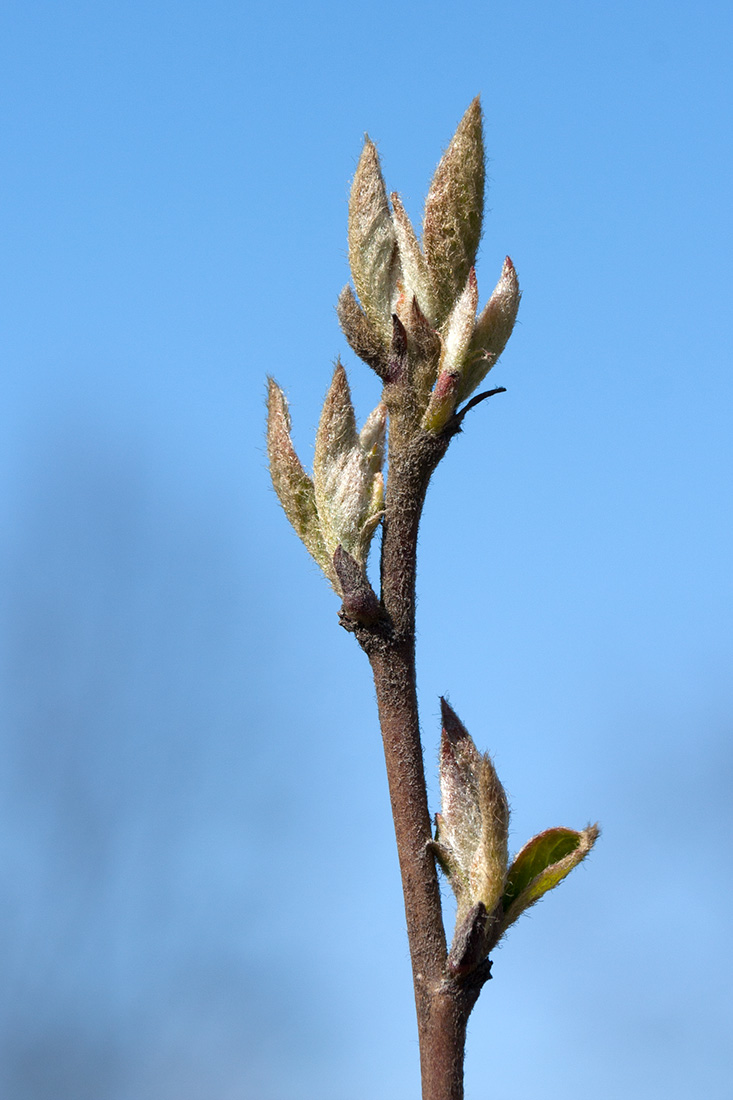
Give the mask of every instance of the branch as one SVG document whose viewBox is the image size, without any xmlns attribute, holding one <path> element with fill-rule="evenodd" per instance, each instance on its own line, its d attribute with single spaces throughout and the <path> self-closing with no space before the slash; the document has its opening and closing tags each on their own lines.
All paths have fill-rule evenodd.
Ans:
<svg viewBox="0 0 733 1100">
<path fill-rule="evenodd" d="M 467 1021 L 482 985 L 490 976 L 490 963 L 482 963 L 467 974 L 456 974 L 449 969 L 437 871 L 432 851 L 432 829 L 428 806 L 419 723 L 415 668 L 415 588 L 418 528 L 430 476 L 459 429 L 456 424 L 437 437 L 420 432 L 403 448 L 404 433 L 390 431 L 390 451 L 381 563 L 381 618 L 369 624 L 349 622 L 370 661 L 374 677 L 402 881 L 420 1042 L 423 1100 L 462 1100 L 464 1047 Z"/>
</svg>

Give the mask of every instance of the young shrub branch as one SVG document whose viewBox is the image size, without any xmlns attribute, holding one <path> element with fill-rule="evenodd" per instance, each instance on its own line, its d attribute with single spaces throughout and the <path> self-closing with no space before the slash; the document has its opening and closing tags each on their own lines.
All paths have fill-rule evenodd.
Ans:
<svg viewBox="0 0 733 1100">
<path fill-rule="evenodd" d="M 507 256 L 495 289 L 480 312 L 476 260 L 482 230 L 485 174 L 481 107 L 478 98 L 470 104 L 436 170 L 428 190 L 420 241 L 397 193 L 388 196 L 376 147 L 367 137 L 354 177 L 349 203 L 348 248 L 353 283 L 339 295 L 338 316 L 349 346 L 383 381 L 382 400 L 358 432 L 345 370 L 337 364 L 318 425 L 313 476 L 306 474 L 291 444 L 288 405 L 276 382 L 269 381 L 268 450 L 273 485 L 289 521 L 342 600 L 340 621 L 354 635 L 369 659 L 374 678 L 402 881 L 416 1003 L 424 1100 L 462 1100 L 466 1021 L 490 974 L 489 952 L 519 915 L 561 881 L 591 850 L 599 829 L 549 829 L 530 840 L 512 861 L 508 851 L 509 808 L 504 790 L 489 755 L 481 753 L 451 707 L 442 700 L 443 731 L 440 754 L 441 809 L 433 836 L 424 772 L 415 676 L 415 593 L 418 529 L 430 477 L 472 409 L 504 388 L 476 392 L 504 350 L 515 323 L 521 295 L 514 265 Z M 441 912 L 437 866 L 444 872 L 457 897 L 456 927 L 449 948 Z M 380 523 L 382 527 L 380 583 L 376 593 L 367 576 L 368 549 Z M 385 486 L 382 472 L 386 449 L 389 474 Z"/>
</svg>

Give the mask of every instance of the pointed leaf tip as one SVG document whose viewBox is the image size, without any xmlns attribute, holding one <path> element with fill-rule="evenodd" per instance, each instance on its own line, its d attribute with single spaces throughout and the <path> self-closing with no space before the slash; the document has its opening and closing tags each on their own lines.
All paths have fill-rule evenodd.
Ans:
<svg viewBox="0 0 733 1100">
<path fill-rule="evenodd" d="M 436 170 L 426 198 L 423 229 L 423 245 L 434 287 L 438 324 L 446 318 L 464 288 L 468 274 L 475 261 L 482 230 L 485 175 L 481 102 L 477 96 L 469 106 Z"/>
<path fill-rule="evenodd" d="M 316 507 L 314 485 L 302 466 L 293 447 L 290 435 L 291 425 L 288 404 L 284 394 L 273 378 L 268 378 L 268 402 L 267 447 L 273 486 L 288 519 L 308 550 L 321 567 L 328 571 L 330 564 L 324 542 Z"/>
<path fill-rule="evenodd" d="M 348 230 L 349 260 L 356 291 L 365 314 L 378 331 L 383 340 L 389 341 L 391 324 L 390 320 L 395 283 L 396 235 L 376 147 L 367 135 L 353 180 L 349 202 Z"/>
<path fill-rule="evenodd" d="M 329 389 L 326 395 L 317 430 L 314 463 L 314 479 L 317 495 L 325 488 L 323 479 L 327 477 L 327 469 L 332 468 L 335 457 L 354 447 L 357 437 L 355 416 L 346 373 L 341 362 L 337 360 Z"/>
<path fill-rule="evenodd" d="M 443 731 L 448 739 L 455 744 L 459 738 L 468 738 L 470 741 L 470 735 L 465 727 L 447 700 L 441 696 L 440 700 L 442 725 Z"/>
</svg>

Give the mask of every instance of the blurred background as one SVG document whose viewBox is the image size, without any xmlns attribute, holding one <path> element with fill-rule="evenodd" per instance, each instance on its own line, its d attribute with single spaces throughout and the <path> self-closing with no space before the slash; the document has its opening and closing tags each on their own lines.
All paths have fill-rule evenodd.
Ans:
<svg viewBox="0 0 733 1100">
<path fill-rule="evenodd" d="M 402 904 L 372 687 L 363 655 L 337 624 L 337 601 L 289 527 L 269 486 L 264 453 L 264 378 L 272 372 L 289 395 L 297 447 L 306 465 L 335 356 L 342 352 L 362 419 L 378 400 L 377 379 L 347 350 L 332 307 L 346 279 L 346 200 L 365 130 L 378 142 L 386 178 L 417 221 L 433 169 L 473 95 L 483 95 L 490 193 L 478 274 L 484 301 L 510 253 L 525 291 L 519 325 L 492 381 L 509 391 L 475 410 L 433 480 L 420 544 L 419 677 L 432 810 L 437 809 L 438 695 L 446 692 L 480 747 L 493 753 L 513 806 L 513 848 L 544 827 L 601 821 L 604 835 L 591 860 L 511 931 L 469 1027 L 467 1099 L 729 1100 L 732 717 L 731 539 L 731 6 L 723 3 L 372 3 L 368 5 L 6 0 L 0 11 L 1 360 L 0 441 L 0 1095 L 21 1100 L 418 1100 L 417 1048 Z"/>
</svg>

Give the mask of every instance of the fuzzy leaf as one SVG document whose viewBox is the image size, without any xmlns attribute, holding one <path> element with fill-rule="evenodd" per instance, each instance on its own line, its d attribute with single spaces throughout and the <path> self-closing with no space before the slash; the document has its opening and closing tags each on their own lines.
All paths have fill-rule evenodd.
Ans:
<svg viewBox="0 0 733 1100">
<path fill-rule="evenodd" d="M 337 303 L 337 313 L 342 330 L 355 354 L 374 370 L 380 378 L 385 379 L 388 365 L 388 347 L 367 317 L 356 298 L 351 287 L 348 285 L 343 288 Z"/>
<path fill-rule="evenodd" d="M 357 433 L 354 412 L 345 371 L 338 363 L 323 408 L 317 433 L 314 466 L 315 500 L 326 550 L 332 556 L 339 544 L 363 566 L 366 561 L 369 543 L 382 515 L 383 503 L 383 483 L 381 467 L 383 461 L 386 409 L 380 404 L 368 418 L 361 434 Z"/>
<path fill-rule="evenodd" d="M 438 165 L 426 199 L 423 228 L 423 245 L 434 288 L 436 309 L 436 321 L 439 325 L 449 314 L 465 285 L 470 269 L 474 265 L 482 230 L 485 172 L 481 106 L 477 96 L 466 111 L 449 146 Z"/>
<path fill-rule="evenodd" d="M 393 218 L 398 246 L 404 293 L 408 302 L 414 296 L 422 313 L 432 323 L 435 317 L 432 283 L 427 263 L 410 220 L 397 193 L 390 195 L 393 211 Z"/>
<path fill-rule="evenodd" d="M 513 330 L 521 298 L 521 294 L 515 268 L 510 258 L 506 257 L 500 278 L 489 300 L 477 319 L 467 355 L 468 363 L 464 370 L 459 401 L 467 399 L 494 366 L 502 353 Z"/>
<path fill-rule="evenodd" d="M 316 435 L 314 465 L 314 481 L 317 505 L 320 513 L 324 511 L 323 505 L 333 493 L 340 477 L 341 469 L 358 442 L 355 417 L 346 374 L 343 367 L 338 362 L 323 406 Z"/>
<path fill-rule="evenodd" d="M 479 776 L 479 805 L 482 823 L 480 845 L 471 870 L 472 895 L 484 904 L 487 912 L 491 913 L 504 892 L 508 860 L 508 843 L 509 809 L 507 797 L 490 756 L 486 753 L 482 758 Z"/>
<path fill-rule="evenodd" d="M 587 855 L 593 846 L 599 834 L 598 825 L 593 825 L 580 832 L 565 828 L 549 829 L 531 839 L 516 856 L 508 872 L 506 888 L 502 900 L 504 915 L 501 926 L 503 932 L 530 906 L 537 902 L 542 896 L 561 882 Z"/>
<path fill-rule="evenodd" d="M 380 471 L 384 460 L 385 432 L 385 413 L 384 406 L 380 404 L 374 409 L 365 422 L 359 436 L 359 444 L 372 469 L 373 474 Z"/>
<path fill-rule="evenodd" d="M 443 338 L 443 353 L 440 365 L 441 372 L 461 373 L 465 361 L 468 354 L 474 330 L 478 300 L 478 287 L 474 268 L 471 268 L 466 284 L 446 323 Z"/>
<path fill-rule="evenodd" d="M 396 235 L 376 148 L 367 136 L 357 167 L 350 194 L 348 227 L 349 261 L 356 291 L 365 314 L 387 344 L 391 337 L 391 317 L 396 288 L 398 260 Z"/>
<path fill-rule="evenodd" d="M 291 422 L 286 398 L 274 379 L 270 378 L 268 384 L 268 410 L 267 441 L 270 470 L 273 486 L 288 519 L 312 556 L 330 577 L 332 572 L 329 556 L 326 549 L 316 508 L 314 484 L 302 466 L 293 447 L 290 435 Z"/>
</svg>

